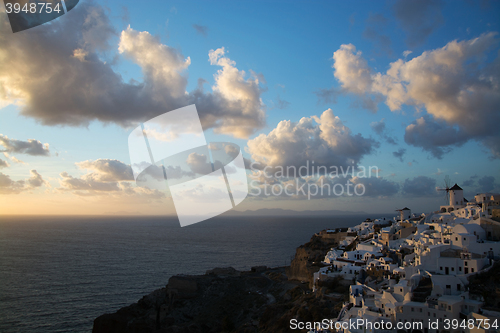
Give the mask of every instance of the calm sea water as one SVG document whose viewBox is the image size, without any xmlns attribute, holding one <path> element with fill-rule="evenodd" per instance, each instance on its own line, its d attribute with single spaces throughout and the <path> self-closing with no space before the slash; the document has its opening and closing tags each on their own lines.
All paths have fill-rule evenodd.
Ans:
<svg viewBox="0 0 500 333">
<path fill-rule="evenodd" d="M 207 269 L 230 266 L 240 269 L 248 269 L 255 265 L 279 266 L 288 265 L 295 252 L 296 247 L 308 241 L 313 234 L 323 229 L 357 225 L 368 216 L 353 216 L 333 218 L 308 218 L 219 217 L 180 229 L 177 219 L 161 217 L 0 217 L 0 332 L 91 332 L 93 320 L 101 314 L 114 312 L 120 308 L 135 302 L 146 294 L 166 285 L 170 276 L 183 273 L 190 274 L 204 274 Z"/>
</svg>

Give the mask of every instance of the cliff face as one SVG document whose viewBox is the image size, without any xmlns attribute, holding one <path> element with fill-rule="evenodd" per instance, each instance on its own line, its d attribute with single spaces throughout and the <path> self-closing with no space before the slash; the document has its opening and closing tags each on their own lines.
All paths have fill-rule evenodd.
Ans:
<svg viewBox="0 0 500 333">
<path fill-rule="evenodd" d="M 327 252 L 334 246 L 338 244 L 338 241 L 344 236 L 339 234 L 331 234 L 323 236 L 321 233 L 313 236 L 309 242 L 297 248 L 295 256 L 291 263 L 291 264 L 287 271 L 287 275 L 289 279 L 308 282 L 310 288 L 312 288 L 313 280 L 313 274 L 319 270 L 323 266 L 321 263 L 324 259 Z"/>
<path fill-rule="evenodd" d="M 318 292 L 312 293 L 313 273 L 319 269 L 326 253 L 344 237 L 345 233 L 322 233 L 313 236 L 309 242 L 297 248 L 295 256 L 290 267 L 273 269 L 262 266 L 254 267 L 251 272 L 240 272 L 232 268 L 215 268 L 200 276 L 177 275 L 170 278 L 166 287 L 158 290 L 142 298 L 139 302 L 119 310 L 115 313 L 102 315 L 94 320 L 93 333 L 123 333 L 230 332 L 290 332 L 290 319 L 301 321 L 320 321 L 326 318 L 335 318 L 347 296 L 347 289 L 336 280 L 320 283 Z M 309 286 L 300 282 L 309 281 Z"/>
<path fill-rule="evenodd" d="M 260 268 L 250 272 L 239 272 L 231 269 L 213 270 L 202 276 L 173 276 L 166 287 L 158 290 L 144 297 L 137 303 L 121 309 L 115 313 L 102 315 L 94 320 L 93 333 L 130 333 L 223 332 L 290 332 L 290 319 L 295 318 L 299 320 L 321 320 L 325 318 L 333 318 L 337 315 L 342 303 L 342 296 L 325 296 L 326 292 L 338 291 L 339 285 L 324 287 L 316 293 L 311 293 L 306 286 L 297 281 L 289 281 L 283 268 L 266 269 Z"/>
</svg>

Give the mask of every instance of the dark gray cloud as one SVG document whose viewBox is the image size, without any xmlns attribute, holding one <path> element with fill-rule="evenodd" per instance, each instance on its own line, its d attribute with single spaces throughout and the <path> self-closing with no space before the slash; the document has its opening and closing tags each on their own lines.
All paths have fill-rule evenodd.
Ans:
<svg viewBox="0 0 500 333">
<path fill-rule="evenodd" d="M 403 157 L 406 152 L 406 149 L 402 148 L 401 148 L 396 151 L 392 153 L 393 155 L 394 156 L 400 160 L 402 163 L 403 161 Z"/>
<path fill-rule="evenodd" d="M 337 97 L 342 94 L 341 90 L 337 88 L 333 87 L 331 88 L 325 89 L 321 89 L 314 91 L 314 93 L 317 97 L 318 101 L 318 104 L 333 104 L 337 103 Z"/>
<path fill-rule="evenodd" d="M 363 184 L 365 189 L 365 194 L 362 196 L 377 197 L 381 198 L 385 197 L 389 197 L 394 195 L 398 193 L 400 186 L 396 182 L 390 181 L 381 177 L 371 177 L 367 178 L 355 178 L 351 181 L 355 184 Z"/>
<path fill-rule="evenodd" d="M 462 183 L 463 186 L 470 187 L 474 185 L 474 180 L 470 179 L 467 180 Z"/>
<path fill-rule="evenodd" d="M 192 24 L 193 28 L 195 29 L 197 33 L 205 37 L 209 36 L 208 35 L 208 30 L 209 30 L 207 26 L 197 25 L 199 24 Z"/>
<path fill-rule="evenodd" d="M 4 135 L 0 134 L 0 145 L 3 146 L 3 149 L 0 148 L 0 152 L 14 153 L 18 153 L 31 155 L 36 156 L 50 156 L 49 146 L 47 143 L 43 145 L 40 141 L 33 139 L 29 139 L 26 141 L 11 139 Z"/>
<path fill-rule="evenodd" d="M 372 122 L 370 125 L 373 131 L 387 142 L 391 144 L 396 145 L 396 141 L 393 137 L 389 136 L 385 122 L 385 119 L 383 119 L 378 122 Z"/>
<path fill-rule="evenodd" d="M 375 44 L 377 53 L 384 53 L 390 56 L 394 53 L 393 52 L 391 46 L 391 41 L 388 35 L 384 34 L 383 31 L 387 28 L 388 19 L 379 13 L 370 13 L 366 21 L 366 27 L 363 33 L 363 37 L 372 40 Z"/>
<path fill-rule="evenodd" d="M 412 179 L 405 179 L 402 189 L 402 194 L 412 196 L 418 197 L 429 196 L 435 196 L 438 194 L 436 190 L 436 180 L 425 176 L 419 176 Z"/>
<path fill-rule="evenodd" d="M 451 146 L 461 146 L 469 139 L 466 133 L 459 129 L 449 125 L 442 121 L 436 121 L 426 115 L 409 124 L 406 129 L 404 138 L 406 143 L 413 146 L 420 147 L 424 150 L 429 152 L 436 158 L 441 159 L 445 153 L 451 151 Z"/>
<path fill-rule="evenodd" d="M 113 54 L 117 46 L 110 47 L 110 41 L 117 35 L 102 7 L 92 2 L 83 2 L 68 17 L 15 35 L 11 33 L 8 21 L 5 15 L 0 16 L 0 43 L 5 61 L 0 62 L 0 103 L 13 103 L 16 99 L 22 101 L 21 114 L 33 118 L 45 125 L 87 126 L 91 121 L 111 122 L 124 126 L 131 126 L 171 110 L 196 103 L 204 129 L 213 128 L 217 132 L 242 137 L 247 137 L 265 124 L 265 109 L 261 102 L 261 74 L 249 77 L 235 67 L 235 62 L 224 56 L 224 48 L 210 52 L 210 61 L 218 70 L 215 75 L 216 83 L 212 92 L 204 92 L 201 86 L 186 95 L 187 79 L 186 71 L 190 64 L 190 58 L 183 56 L 179 50 L 160 43 L 157 38 L 146 32 L 139 32 L 129 28 L 121 32 L 118 51 L 125 57 L 138 64 L 143 72 L 143 82 L 125 82 L 120 74 L 114 71 L 113 66 L 119 58 L 106 59 L 107 54 Z"/>
<path fill-rule="evenodd" d="M 492 192 L 496 192 L 496 190 L 498 190 L 500 185 L 497 183 L 495 177 L 491 176 L 484 176 L 476 181 L 479 187 L 476 190 L 477 193 Z"/>
<path fill-rule="evenodd" d="M 407 42 L 410 47 L 415 47 L 423 43 L 431 33 L 439 27 L 443 22 L 442 12 L 443 2 L 439 0 L 397 0 L 393 7 L 395 15 L 404 31 L 407 33 Z"/>
</svg>

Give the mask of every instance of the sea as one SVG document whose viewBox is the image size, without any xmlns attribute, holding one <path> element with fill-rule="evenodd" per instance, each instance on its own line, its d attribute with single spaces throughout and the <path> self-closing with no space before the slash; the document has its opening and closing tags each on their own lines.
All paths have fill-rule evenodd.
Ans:
<svg viewBox="0 0 500 333">
<path fill-rule="evenodd" d="M 347 227 L 359 224 L 368 217 L 373 218 L 378 216 L 342 216 L 325 218 L 285 217 L 217 217 L 181 229 L 176 217 L 109 217 L 97 216 L 62 217 L 0 216 L 0 333 L 21 332 L 80 332 L 91 333 L 94 318 L 106 313 L 112 313 L 123 307 L 136 302 L 145 295 L 165 286 L 171 276 L 179 274 L 202 274 L 215 267 L 233 267 L 240 270 L 249 270 L 252 266 L 263 265 L 274 267 L 289 265 L 298 246 L 307 242 L 313 234 L 327 228 Z"/>
</svg>

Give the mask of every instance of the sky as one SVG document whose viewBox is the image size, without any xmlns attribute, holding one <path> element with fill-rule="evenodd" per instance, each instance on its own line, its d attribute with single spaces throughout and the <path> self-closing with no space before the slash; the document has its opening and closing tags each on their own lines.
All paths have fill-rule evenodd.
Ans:
<svg viewBox="0 0 500 333">
<path fill-rule="evenodd" d="M 445 186 L 445 178 L 461 186 L 467 199 L 480 192 L 500 192 L 500 50 L 500 1 L 407 1 L 148 1 L 81 1 L 72 11 L 46 24 L 13 34 L 3 5 L 0 12 L 0 214 L 112 214 L 171 215 L 176 213 L 168 186 L 146 187 L 137 185 L 132 174 L 127 137 L 139 124 L 164 113 L 195 103 L 207 141 L 238 144 L 246 161 L 250 195 L 234 209 L 241 211 L 268 208 L 385 213 L 407 206 L 415 212 L 433 212 L 446 203 L 445 192 L 435 190 Z M 198 160 L 191 158 L 183 177 L 192 178 Z M 362 191 L 363 195 L 338 194 L 350 184 Z M 313 193 L 326 184 L 337 193 Z M 338 178 L 330 170 L 351 170 Z M 328 173 L 317 172 L 311 165 L 327 168 Z M 304 175 L 290 172 L 304 166 Z M 288 186 L 292 195 L 278 191 Z M 377 170 L 369 176 L 363 170 Z M 297 191 L 302 185 L 308 192 Z"/>
</svg>

